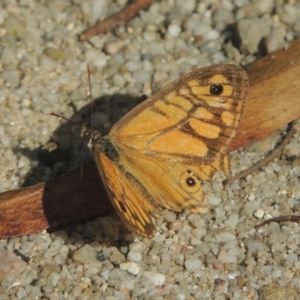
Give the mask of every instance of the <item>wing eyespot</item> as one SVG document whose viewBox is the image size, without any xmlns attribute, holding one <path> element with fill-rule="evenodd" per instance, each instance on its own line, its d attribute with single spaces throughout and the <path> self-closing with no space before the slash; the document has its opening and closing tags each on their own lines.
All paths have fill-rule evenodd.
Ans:
<svg viewBox="0 0 300 300">
<path fill-rule="evenodd" d="M 181 184 L 182 188 L 188 192 L 193 193 L 194 193 L 198 192 L 201 188 L 201 181 L 193 172 L 189 171 L 188 171 L 181 175 Z"/>
<path fill-rule="evenodd" d="M 212 84 L 210 87 L 210 94 L 214 96 L 218 96 L 222 94 L 224 89 L 222 84 Z"/>
<path fill-rule="evenodd" d="M 196 184 L 196 182 L 194 178 L 192 177 L 188 177 L 186 180 L 186 184 L 190 187 L 194 187 Z"/>
</svg>

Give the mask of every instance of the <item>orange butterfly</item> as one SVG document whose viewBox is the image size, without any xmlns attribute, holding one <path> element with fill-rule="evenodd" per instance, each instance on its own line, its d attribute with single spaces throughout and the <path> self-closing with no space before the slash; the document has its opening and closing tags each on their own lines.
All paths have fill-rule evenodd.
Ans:
<svg viewBox="0 0 300 300">
<path fill-rule="evenodd" d="M 82 139 L 90 145 L 103 182 L 111 201 L 120 217 L 130 230 L 142 236 L 150 238 L 155 234 L 156 230 L 150 214 L 159 205 L 179 212 L 188 207 L 193 212 L 201 212 L 205 206 L 205 194 L 202 187 L 202 182 L 211 179 L 216 171 L 221 170 L 230 176 L 230 157 L 228 151 L 228 147 L 236 132 L 242 113 L 248 90 L 248 77 L 245 71 L 238 66 L 225 64 L 202 68 L 187 74 L 170 84 L 154 95 L 136 107 L 115 124 L 107 136 L 102 137 L 100 133 L 85 125 L 82 131 Z"/>
</svg>

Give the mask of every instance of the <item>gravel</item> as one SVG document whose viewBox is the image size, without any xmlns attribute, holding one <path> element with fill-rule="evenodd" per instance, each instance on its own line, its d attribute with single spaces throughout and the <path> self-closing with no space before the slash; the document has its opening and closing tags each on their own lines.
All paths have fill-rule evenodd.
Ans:
<svg viewBox="0 0 300 300">
<path fill-rule="evenodd" d="M 50 179 L 60 172 L 72 169 L 91 156 L 81 143 L 79 137 L 80 129 L 50 115 L 52 111 L 77 121 L 89 112 L 88 84 L 86 66 L 90 64 L 93 96 L 97 100 L 98 112 L 94 117 L 102 132 L 106 132 L 124 114 L 139 102 L 143 94 L 149 96 L 173 80 L 193 69 L 217 63 L 235 63 L 243 66 L 276 49 L 285 47 L 300 34 L 300 6 L 298 1 L 269 0 L 179 1 L 158 1 L 129 22 L 118 26 L 114 32 L 93 37 L 90 42 L 78 42 L 78 35 L 89 26 L 120 10 L 127 2 L 102 0 L 70 1 L 5 0 L 0 2 L 0 144 L 0 187 L 2 192 Z M 295 134 L 281 157 L 223 190 L 219 182 L 213 183 L 208 197 L 209 209 L 205 215 L 195 215 L 186 211 L 179 214 L 164 209 L 157 219 L 158 233 L 152 240 L 139 238 L 130 233 L 113 212 L 104 217 L 26 236 L 0 241 L 0 299 L 168 299 L 299 299 L 300 283 L 300 227 L 297 223 L 270 224 L 255 230 L 255 225 L 267 218 L 299 213 L 300 185 L 300 124 L 298 121 Z M 249 167 L 262 158 L 280 139 L 284 129 L 267 139 L 232 154 L 232 169 L 234 174 Z M 67 161 L 48 166 L 39 161 L 39 150 L 51 140 L 69 153 Z"/>
</svg>

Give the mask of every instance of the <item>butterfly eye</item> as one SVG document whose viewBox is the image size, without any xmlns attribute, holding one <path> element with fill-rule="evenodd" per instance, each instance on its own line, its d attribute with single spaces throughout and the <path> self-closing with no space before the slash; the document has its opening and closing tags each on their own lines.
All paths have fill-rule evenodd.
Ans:
<svg viewBox="0 0 300 300">
<path fill-rule="evenodd" d="M 223 85 L 219 84 L 212 84 L 210 87 L 210 94 L 216 96 L 221 95 L 223 92 Z"/>
<path fill-rule="evenodd" d="M 114 161 L 118 161 L 119 157 L 118 151 L 116 149 L 109 139 L 107 137 L 103 137 L 101 141 L 95 145 L 95 147 L 99 147 L 102 152 L 104 152 L 104 153 L 110 160 Z"/>
</svg>

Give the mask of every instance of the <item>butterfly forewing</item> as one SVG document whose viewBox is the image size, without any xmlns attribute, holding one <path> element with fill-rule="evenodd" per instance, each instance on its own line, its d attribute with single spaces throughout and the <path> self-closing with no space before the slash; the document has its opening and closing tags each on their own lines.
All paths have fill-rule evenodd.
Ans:
<svg viewBox="0 0 300 300">
<path fill-rule="evenodd" d="M 183 162 L 194 161 L 207 164 L 211 162 L 219 155 L 225 152 L 236 131 L 243 109 L 248 87 L 247 75 L 244 70 L 234 65 L 218 65 L 197 70 L 188 74 L 171 84 L 136 108 L 117 123 L 112 129 L 110 134 L 114 140 L 121 148 L 126 147 L 128 151 L 135 151 L 137 155 L 150 155 L 156 159 L 179 160 Z"/>
</svg>

